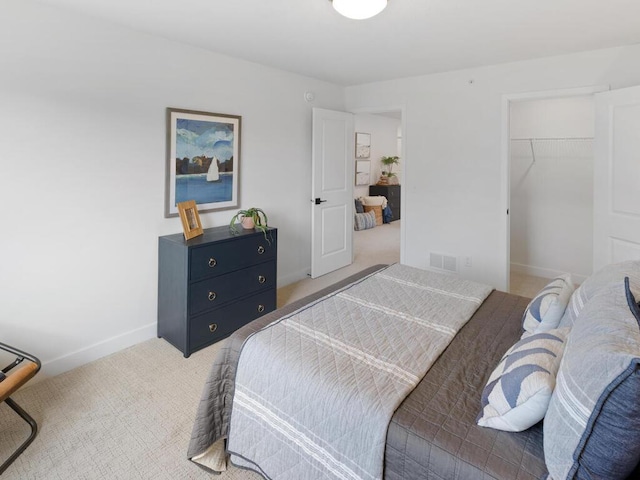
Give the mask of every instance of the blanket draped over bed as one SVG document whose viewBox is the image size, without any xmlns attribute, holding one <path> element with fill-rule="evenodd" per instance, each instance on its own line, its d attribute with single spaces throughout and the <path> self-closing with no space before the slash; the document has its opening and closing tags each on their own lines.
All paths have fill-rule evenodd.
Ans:
<svg viewBox="0 0 640 480">
<path fill-rule="evenodd" d="M 228 444 L 233 463 L 261 471 L 267 478 L 290 479 L 334 478 L 348 480 L 382 478 L 385 441 L 389 422 L 395 410 L 490 293 L 491 287 L 449 276 L 399 265 L 393 265 L 297 311 L 268 326 L 245 341 L 237 370 Z"/>
</svg>

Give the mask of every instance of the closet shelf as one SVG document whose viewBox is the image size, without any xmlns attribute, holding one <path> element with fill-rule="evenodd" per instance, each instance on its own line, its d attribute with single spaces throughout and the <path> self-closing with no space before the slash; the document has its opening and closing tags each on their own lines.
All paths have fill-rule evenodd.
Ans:
<svg viewBox="0 0 640 480">
<path fill-rule="evenodd" d="M 578 140 L 593 140 L 594 137 L 528 137 L 526 138 L 512 138 L 511 141 L 557 141 Z"/>
<path fill-rule="evenodd" d="M 526 138 L 512 138 L 510 142 L 517 142 L 512 146 L 521 145 L 520 149 L 526 149 L 531 153 L 519 153 L 512 152 L 512 156 L 530 156 L 532 159 L 532 164 L 536 164 L 536 156 L 556 158 L 561 157 L 582 157 L 592 155 L 592 145 L 593 137 L 530 137 Z"/>
</svg>

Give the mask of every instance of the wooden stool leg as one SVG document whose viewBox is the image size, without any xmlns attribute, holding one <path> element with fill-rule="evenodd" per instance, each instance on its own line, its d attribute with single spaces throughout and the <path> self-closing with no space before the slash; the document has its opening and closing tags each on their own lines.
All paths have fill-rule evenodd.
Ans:
<svg viewBox="0 0 640 480">
<path fill-rule="evenodd" d="M 13 463 L 18 456 L 22 454 L 25 449 L 33 442 L 37 434 L 37 424 L 34 419 L 15 402 L 10 397 L 4 400 L 16 413 L 30 425 L 31 429 L 31 433 L 29 436 L 20 446 L 0 467 L 0 475 Z"/>
</svg>

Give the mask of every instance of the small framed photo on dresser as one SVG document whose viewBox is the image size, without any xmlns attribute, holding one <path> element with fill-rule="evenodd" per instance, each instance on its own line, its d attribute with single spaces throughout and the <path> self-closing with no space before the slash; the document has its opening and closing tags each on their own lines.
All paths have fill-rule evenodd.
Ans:
<svg viewBox="0 0 640 480">
<path fill-rule="evenodd" d="M 188 240 L 203 234 L 203 231 L 195 200 L 189 200 L 177 204 L 178 209 L 184 232 L 185 239 Z"/>
</svg>

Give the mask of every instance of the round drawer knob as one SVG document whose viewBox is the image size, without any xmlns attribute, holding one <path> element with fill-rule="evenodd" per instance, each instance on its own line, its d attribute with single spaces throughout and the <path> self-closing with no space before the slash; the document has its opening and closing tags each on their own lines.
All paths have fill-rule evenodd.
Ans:
<svg viewBox="0 0 640 480">
<path fill-rule="evenodd" d="M 210 324 L 209 327 L 210 332 L 212 333 L 216 331 L 218 326 L 216 325 L 218 324 L 212 323 L 214 324 Z"/>
<path fill-rule="evenodd" d="M 208 295 L 209 302 L 210 301 L 212 301 L 216 299 L 217 295 L 215 292 L 210 291 Z"/>
<path fill-rule="evenodd" d="M 264 305 L 260 304 L 259 304 L 257 308 L 257 311 L 260 313 L 264 312 L 265 309 Z"/>
<path fill-rule="evenodd" d="M 217 265 L 217 262 L 215 258 L 210 258 L 208 263 L 209 267 L 213 268 L 214 267 Z"/>
<path fill-rule="evenodd" d="M 263 254 L 265 252 L 265 248 L 261 245 L 260 245 L 257 250 L 258 254 Z"/>
<path fill-rule="evenodd" d="M 261 275 L 259 275 L 258 278 L 259 283 L 261 284 L 265 283 L 266 279 L 265 276 Z"/>
</svg>

